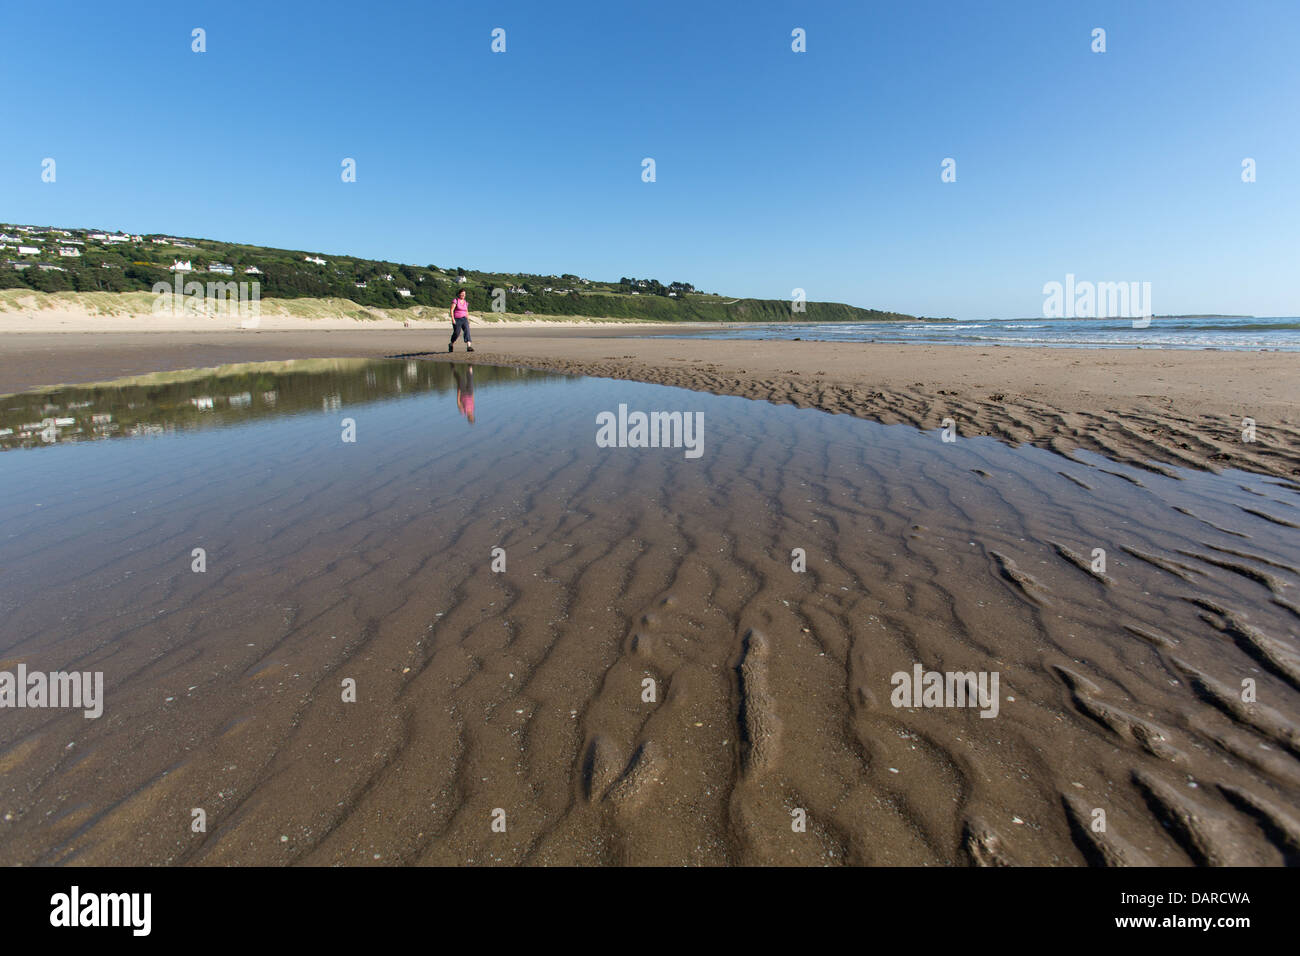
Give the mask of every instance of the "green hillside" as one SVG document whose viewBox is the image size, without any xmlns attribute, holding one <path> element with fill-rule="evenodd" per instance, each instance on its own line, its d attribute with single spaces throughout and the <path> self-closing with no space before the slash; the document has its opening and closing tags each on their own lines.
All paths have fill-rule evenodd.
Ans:
<svg viewBox="0 0 1300 956">
<path fill-rule="evenodd" d="M 803 320 L 825 322 L 912 321 L 916 316 L 823 302 L 807 302 L 805 312 L 792 314 L 789 300 L 736 299 L 698 291 L 688 282 L 621 277 L 618 282 L 587 279 L 571 274 L 549 276 L 479 271 L 458 266 L 416 265 L 163 235 L 130 236 L 96 230 L 4 225 L 0 227 L 0 289 L 28 289 L 44 292 L 150 292 L 157 283 L 174 284 L 179 273 L 183 282 L 258 282 L 261 299 L 338 298 L 375 308 L 446 307 L 459 289 L 466 289 L 472 311 L 488 314 L 498 300 L 512 314 L 689 321 L 748 322 Z M 189 265 L 189 272 L 172 271 L 177 261 Z"/>
</svg>

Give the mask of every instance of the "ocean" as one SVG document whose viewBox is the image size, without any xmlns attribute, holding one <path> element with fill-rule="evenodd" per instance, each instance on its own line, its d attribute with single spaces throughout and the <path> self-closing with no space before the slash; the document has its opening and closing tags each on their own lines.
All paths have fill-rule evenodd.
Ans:
<svg viewBox="0 0 1300 956">
<path fill-rule="evenodd" d="M 792 339 L 857 342 L 1107 348 L 1195 349 L 1300 351 L 1300 317 L 1235 317 L 1207 316 L 1203 317 L 1153 317 L 1145 328 L 1135 328 L 1133 319 L 1007 319 L 949 322 L 809 323 L 768 323 L 700 332 L 674 332 L 671 336 L 734 339 Z"/>
</svg>

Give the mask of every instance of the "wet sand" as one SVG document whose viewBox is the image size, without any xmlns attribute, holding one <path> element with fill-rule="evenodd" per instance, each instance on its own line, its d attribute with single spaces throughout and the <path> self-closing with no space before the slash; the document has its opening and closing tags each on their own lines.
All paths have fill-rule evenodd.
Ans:
<svg viewBox="0 0 1300 956">
<path fill-rule="evenodd" d="M 251 409 L 227 409 L 230 427 L 0 452 L 0 612 L 6 622 L 0 668 L 104 670 L 109 691 L 103 718 L 41 710 L 0 711 L 0 864 L 454 864 L 1275 865 L 1300 862 L 1300 543 L 1300 486 L 1286 477 L 1130 465 L 1080 449 L 1074 455 L 961 432 L 951 444 L 929 431 L 620 380 L 644 345 L 609 334 L 516 331 L 519 354 L 582 346 L 612 377 L 583 379 L 475 365 L 477 422 L 464 415 L 464 353 L 398 362 L 311 364 L 320 384 L 261 366 L 173 386 L 139 386 L 162 417 L 206 392 L 253 393 Z M 100 348 L 18 360 L 6 341 L 6 378 L 88 366 L 143 371 L 224 362 L 249 346 L 238 336 L 160 346 L 105 339 Z M 706 454 L 596 447 L 594 415 L 618 404 L 704 413 Z M 999 711 L 895 705 L 892 676 L 915 669 L 999 674 Z M 89 415 L 108 391 L 9 398 Z M 725 346 L 739 369 L 759 364 L 732 343 L 655 342 L 645 348 L 686 361 L 702 346 Z M 778 402 L 833 405 L 789 372 Z M 283 337 L 267 351 L 333 349 L 333 343 Z M 707 389 L 713 372 L 663 367 Z M 412 353 L 406 331 L 372 348 Z M 340 444 L 342 417 L 355 419 L 360 442 Z M 195 546 L 209 555 L 202 575 L 189 564 Z M 1248 355 L 1228 381 L 1248 386 Z M 341 700 L 343 680 L 356 680 L 356 703 Z M 505 548 L 507 568 L 492 570 L 492 548 Z M 483 358 L 519 360 L 483 342 Z M 272 393 L 267 417 L 243 422 Z M 205 810 L 207 830 L 192 829 L 193 809 Z"/>
<path fill-rule="evenodd" d="M 643 337 L 666 329 L 653 326 L 527 327 L 476 325 L 476 361 L 657 383 L 850 414 L 878 421 L 938 428 L 949 417 L 961 435 L 987 435 L 1066 451 L 1079 447 L 1144 466 L 1230 467 L 1284 477 L 1300 476 L 1300 357 L 1285 353 L 1147 350 L 1103 350 L 794 342 L 749 342 Z M 161 370 L 302 357 L 417 355 L 425 359 L 464 361 L 464 351 L 446 356 L 444 328 L 321 330 L 301 321 L 297 330 L 256 331 L 7 333 L 0 337 L 0 394 L 59 383 L 89 382 Z M 1245 418 L 1255 421 L 1255 442 L 1242 440 Z"/>
</svg>

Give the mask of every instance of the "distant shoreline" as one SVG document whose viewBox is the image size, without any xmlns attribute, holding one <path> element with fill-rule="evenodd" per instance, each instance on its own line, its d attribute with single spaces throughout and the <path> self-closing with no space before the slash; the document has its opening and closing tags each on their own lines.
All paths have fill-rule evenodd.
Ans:
<svg viewBox="0 0 1300 956">
<path fill-rule="evenodd" d="M 27 289 L 0 289 L 0 332 L 63 331 L 77 332 L 175 330 L 207 331 L 242 327 L 241 316 L 223 314 L 221 307 L 208 306 L 212 315 L 153 313 L 156 298 L 153 293 L 135 292 L 118 293 L 38 292 Z M 289 298 L 268 298 L 259 300 L 260 328 L 288 328 L 298 319 L 308 328 L 398 328 L 418 324 L 437 324 L 446 320 L 445 308 L 415 305 L 397 308 L 368 307 L 347 299 Z M 602 325 L 664 326 L 671 328 L 736 328 L 761 326 L 886 325 L 902 322 L 940 326 L 973 324 L 980 322 L 1069 322 L 1069 318 L 1028 317 L 988 319 L 966 319 L 911 317 L 904 319 L 812 319 L 794 315 L 780 320 L 689 321 L 639 317 L 558 315 L 511 312 L 498 313 L 477 311 L 470 316 L 477 324 Z M 1269 319 L 1282 317 L 1219 314 L 1153 315 L 1152 320 L 1183 319 Z M 1133 320 L 1122 317 L 1107 317 L 1091 321 L 1125 323 Z"/>
<path fill-rule="evenodd" d="M 208 301 L 204 313 L 186 305 L 183 298 L 179 311 L 170 307 L 154 312 L 160 297 L 150 292 L 45 292 L 13 288 L 0 290 L 0 331 L 80 331 L 211 330 L 246 327 L 287 328 L 295 319 L 312 328 L 396 328 L 447 321 L 447 305 L 414 305 L 388 308 L 364 305 L 344 298 L 260 298 L 254 303 L 240 303 L 233 295 L 228 302 Z M 807 318 L 702 320 L 639 316 L 559 314 L 512 311 L 499 312 L 471 308 L 471 322 L 479 324 L 624 324 L 683 328 L 697 326 L 741 327 L 751 325 L 884 324 L 897 321 L 945 324 L 953 320 L 912 317 L 892 318 Z M 256 326 L 246 320 L 255 316 L 261 320 Z"/>
</svg>

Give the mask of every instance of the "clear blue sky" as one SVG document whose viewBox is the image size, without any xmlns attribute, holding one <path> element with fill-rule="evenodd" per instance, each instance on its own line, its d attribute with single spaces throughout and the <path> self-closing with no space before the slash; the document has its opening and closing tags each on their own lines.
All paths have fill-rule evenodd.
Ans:
<svg viewBox="0 0 1300 956">
<path fill-rule="evenodd" d="M 729 295 L 788 298 L 800 286 L 810 299 L 961 318 L 1040 314 L 1046 281 L 1151 281 L 1154 311 L 1300 315 L 1300 5 L 1296 0 L 1165 0 L 970 2 L 464 2 L 95 3 L 7 4 L 0 49 L 5 147 L 0 153 L 0 220 L 161 232 L 443 266 L 685 281 Z M 191 53 L 191 28 L 207 29 L 207 53 Z M 357 183 L 340 182 L 342 158 L 357 160 Z M 40 182 L 43 158 L 57 160 L 57 183 Z M 1241 183 L 1241 161 L 1256 159 L 1258 182 Z M 490 52 L 492 28 L 506 29 L 506 53 Z M 807 30 L 807 53 L 790 51 L 794 27 Z M 1092 28 L 1106 29 L 1107 53 L 1092 53 Z M 641 182 L 642 158 L 656 159 L 657 182 Z M 940 182 L 941 161 L 955 158 L 957 182 Z"/>
</svg>

